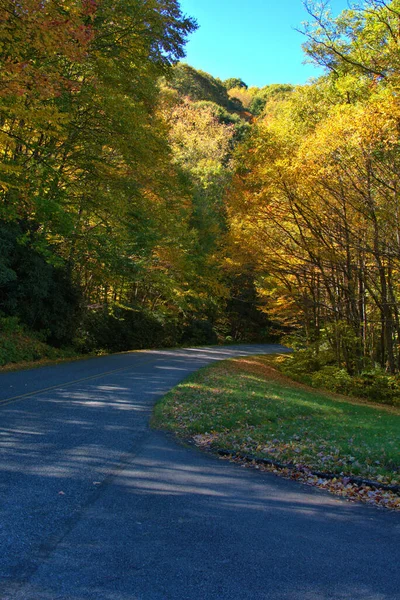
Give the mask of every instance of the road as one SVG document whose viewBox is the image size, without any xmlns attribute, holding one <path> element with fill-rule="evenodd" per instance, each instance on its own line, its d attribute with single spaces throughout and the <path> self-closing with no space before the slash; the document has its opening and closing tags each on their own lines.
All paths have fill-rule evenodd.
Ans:
<svg viewBox="0 0 400 600">
<path fill-rule="evenodd" d="M 148 423 L 154 402 L 187 374 L 210 362 L 233 356 L 277 351 L 275 346 L 232 346 L 224 348 L 186 349 L 129 353 L 0 375 L 0 600 L 226 600 L 400 600 L 399 548 L 400 514 L 342 501 L 320 490 L 234 465 L 175 443 L 168 435 L 150 430 Z"/>
</svg>

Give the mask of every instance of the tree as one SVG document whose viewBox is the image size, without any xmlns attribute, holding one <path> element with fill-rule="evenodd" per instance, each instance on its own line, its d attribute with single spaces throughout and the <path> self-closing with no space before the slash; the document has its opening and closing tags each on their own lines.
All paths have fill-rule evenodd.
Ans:
<svg viewBox="0 0 400 600">
<path fill-rule="evenodd" d="M 250 112 L 257 116 L 261 115 L 267 104 L 271 102 L 280 102 L 285 99 L 286 96 L 293 92 L 295 86 L 288 84 L 271 84 L 259 89 L 255 89 L 249 106 Z"/>
<path fill-rule="evenodd" d="M 298 118 L 299 91 L 294 93 L 276 112 L 259 122 L 239 154 L 236 182 L 229 213 L 233 242 L 243 251 L 247 263 L 249 251 L 258 273 L 258 291 L 269 306 L 269 313 L 288 325 L 301 325 L 309 342 L 328 342 L 337 363 L 352 373 L 377 362 L 392 373 L 399 368 L 399 276 L 398 171 L 399 151 L 398 136 L 399 108 L 396 96 L 383 88 L 377 95 L 371 96 L 367 102 L 332 104 L 328 93 L 317 117 L 311 114 L 307 124 Z M 309 89 L 303 100 L 311 94 Z"/>
<path fill-rule="evenodd" d="M 303 32 L 309 40 L 303 45 L 307 55 L 318 64 L 326 68 L 337 76 L 342 76 L 347 73 L 355 72 L 360 76 L 368 78 L 371 82 L 388 79 L 398 82 L 399 72 L 399 42 L 400 4 L 398 0 L 367 0 L 361 5 L 353 5 L 350 9 L 343 11 L 335 20 L 331 15 L 328 2 L 316 2 L 309 0 L 304 4 L 313 21 L 306 24 Z"/>
<path fill-rule="evenodd" d="M 82 289 L 86 302 L 108 302 L 111 298 L 127 294 L 146 261 L 151 263 L 165 231 L 160 223 L 165 222 L 166 205 L 174 195 L 181 202 L 184 195 L 178 175 L 172 176 L 166 124 L 159 114 L 159 77 L 166 74 L 173 63 L 183 56 L 183 44 L 186 36 L 194 27 L 194 23 L 183 16 L 176 0 L 79 2 L 50 0 L 43 6 L 33 0 L 25 0 L 17 4 L 5 2 L 1 4 L 4 39 L 2 48 L 3 74 L 1 97 L 1 124 L 0 151 L 2 156 L 0 217 L 8 228 L 13 222 L 25 224 L 19 243 L 29 244 L 50 263 L 66 266 Z M 41 235 L 32 235 L 38 229 Z"/>
<path fill-rule="evenodd" d="M 193 101 L 211 101 L 223 107 L 228 110 L 233 110 L 238 107 L 230 100 L 226 88 L 221 81 L 204 72 L 196 69 L 184 63 L 179 63 L 174 67 L 172 78 L 168 80 L 168 85 L 177 91 L 180 96 L 186 97 Z"/>
<path fill-rule="evenodd" d="M 234 88 L 241 88 L 246 89 L 248 88 L 247 84 L 241 79 L 239 78 L 229 78 L 223 81 L 224 88 L 225 87 L 228 91 Z"/>
</svg>

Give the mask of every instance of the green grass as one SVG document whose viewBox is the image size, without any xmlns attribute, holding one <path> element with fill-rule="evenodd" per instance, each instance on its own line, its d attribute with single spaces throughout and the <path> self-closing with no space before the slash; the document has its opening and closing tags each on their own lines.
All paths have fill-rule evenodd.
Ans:
<svg viewBox="0 0 400 600">
<path fill-rule="evenodd" d="M 367 478 L 394 484 L 400 483 L 400 410 L 395 408 L 375 406 L 315 391 L 294 383 L 271 367 L 271 357 L 248 357 L 223 362 L 201 370 L 176 387 L 156 405 L 153 418 L 153 426 L 171 431 L 183 438 L 188 439 L 196 435 L 208 435 L 212 447 L 244 452 L 285 463 L 290 462 L 320 471 Z"/>
</svg>

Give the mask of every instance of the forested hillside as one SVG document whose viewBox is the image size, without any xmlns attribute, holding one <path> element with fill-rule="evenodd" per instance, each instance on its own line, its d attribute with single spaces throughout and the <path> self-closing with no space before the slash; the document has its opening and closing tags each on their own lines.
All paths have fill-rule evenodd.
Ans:
<svg viewBox="0 0 400 600">
<path fill-rule="evenodd" d="M 326 75 L 309 85 L 297 88 L 285 100 L 268 103 L 248 138 L 239 151 L 234 192 L 228 196 L 231 236 L 254 261 L 258 293 L 265 300 L 271 315 L 298 331 L 294 344 L 308 348 L 295 365 L 300 374 L 315 371 L 314 381 L 347 392 L 356 380 L 358 388 L 370 388 L 371 394 L 391 396 L 397 384 L 394 379 L 384 377 L 383 372 L 394 374 L 400 369 L 400 274 L 399 65 L 400 1 L 369 0 L 361 6 L 345 11 L 335 20 L 322 5 L 307 3 L 311 21 L 305 26 L 305 53 L 326 68 Z"/>
<path fill-rule="evenodd" d="M 98 0 L 2 1 L 0 5 L 1 48 L 0 215 L 0 306 L 4 341 L 6 332 L 14 331 L 17 346 L 33 330 L 41 341 L 56 346 L 72 346 L 83 351 L 114 350 L 184 343 L 205 343 L 267 336 L 267 319 L 254 308 L 255 292 L 251 274 L 238 273 L 226 264 L 226 233 L 228 228 L 224 197 L 233 173 L 231 155 L 250 127 L 241 116 L 242 103 L 231 98 L 222 82 L 176 61 L 183 57 L 185 38 L 197 25 L 183 14 L 176 0 Z M 0 353 L 3 363 L 10 352 L 9 339 Z"/>
<path fill-rule="evenodd" d="M 237 75 L 223 81 L 183 63 L 184 43 L 197 24 L 181 12 L 178 0 L 24 0 L 0 2 L 1 67 L 0 194 L 0 306 L 2 327 L 7 331 L 25 328 L 54 347 L 71 346 L 81 351 L 114 351 L 142 347 L 237 340 L 268 340 L 282 333 L 291 333 L 293 344 L 306 349 L 295 368 L 317 373 L 319 380 L 344 390 L 353 376 L 359 376 L 359 385 L 396 385 L 383 373 L 395 374 L 400 370 L 400 339 L 399 62 L 400 1 L 369 0 L 333 19 L 323 5 L 308 3 L 310 21 L 303 30 L 307 57 L 325 67 L 326 75 L 302 87 L 281 82 L 261 88 L 249 87 Z"/>
</svg>

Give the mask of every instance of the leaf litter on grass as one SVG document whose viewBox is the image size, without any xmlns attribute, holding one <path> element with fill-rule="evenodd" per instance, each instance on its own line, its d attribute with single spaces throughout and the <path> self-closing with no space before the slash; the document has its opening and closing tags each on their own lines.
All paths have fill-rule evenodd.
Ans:
<svg viewBox="0 0 400 600">
<path fill-rule="evenodd" d="M 329 478 L 313 474 L 305 465 L 279 466 L 272 464 L 268 465 L 262 464 L 255 459 L 251 460 L 242 456 L 237 456 L 233 451 L 232 454 L 227 453 L 219 456 L 221 459 L 236 463 L 248 468 L 253 468 L 262 471 L 269 472 L 288 479 L 292 479 L 307 485 L 318 487 L 350 501 L 359 501 L 382 508 L 394 510 L 400 510 L 400 496 L 398 492 L 372 487 L 366 484 L 353 483 L 348 476 L 329 477 Z M 193 441 L 199 449 L 213 451 L 213 445 L 218 443 L 218 434 L 211 434 L 199 435 L 192 436 Z"/>
<path fill-rule="evenodd" d="M 271 466 L 237 458 L 230 459 L 261 470 L 265 470 L 320 487 L 342 497 L 392 509 L 400 509 L 400 496 L 394 492 L 353 482 L 354 477 L 373 481 L 383 485 L 400 485 L 400 411 L 389 407 L 373 406 L 340 396 L 332 396 L 293 382 L 273 368 L 270 357 L 247 357 L 223 362 L 198 372 L 169 393 L 157 408 L 155 419 L 157 425 L 171 430 L 181 437 L 191 438 L 198 447 L 214 451 L 221 447 L 235 453 L 265 458 L 274 462 Z"/>
</svg>

